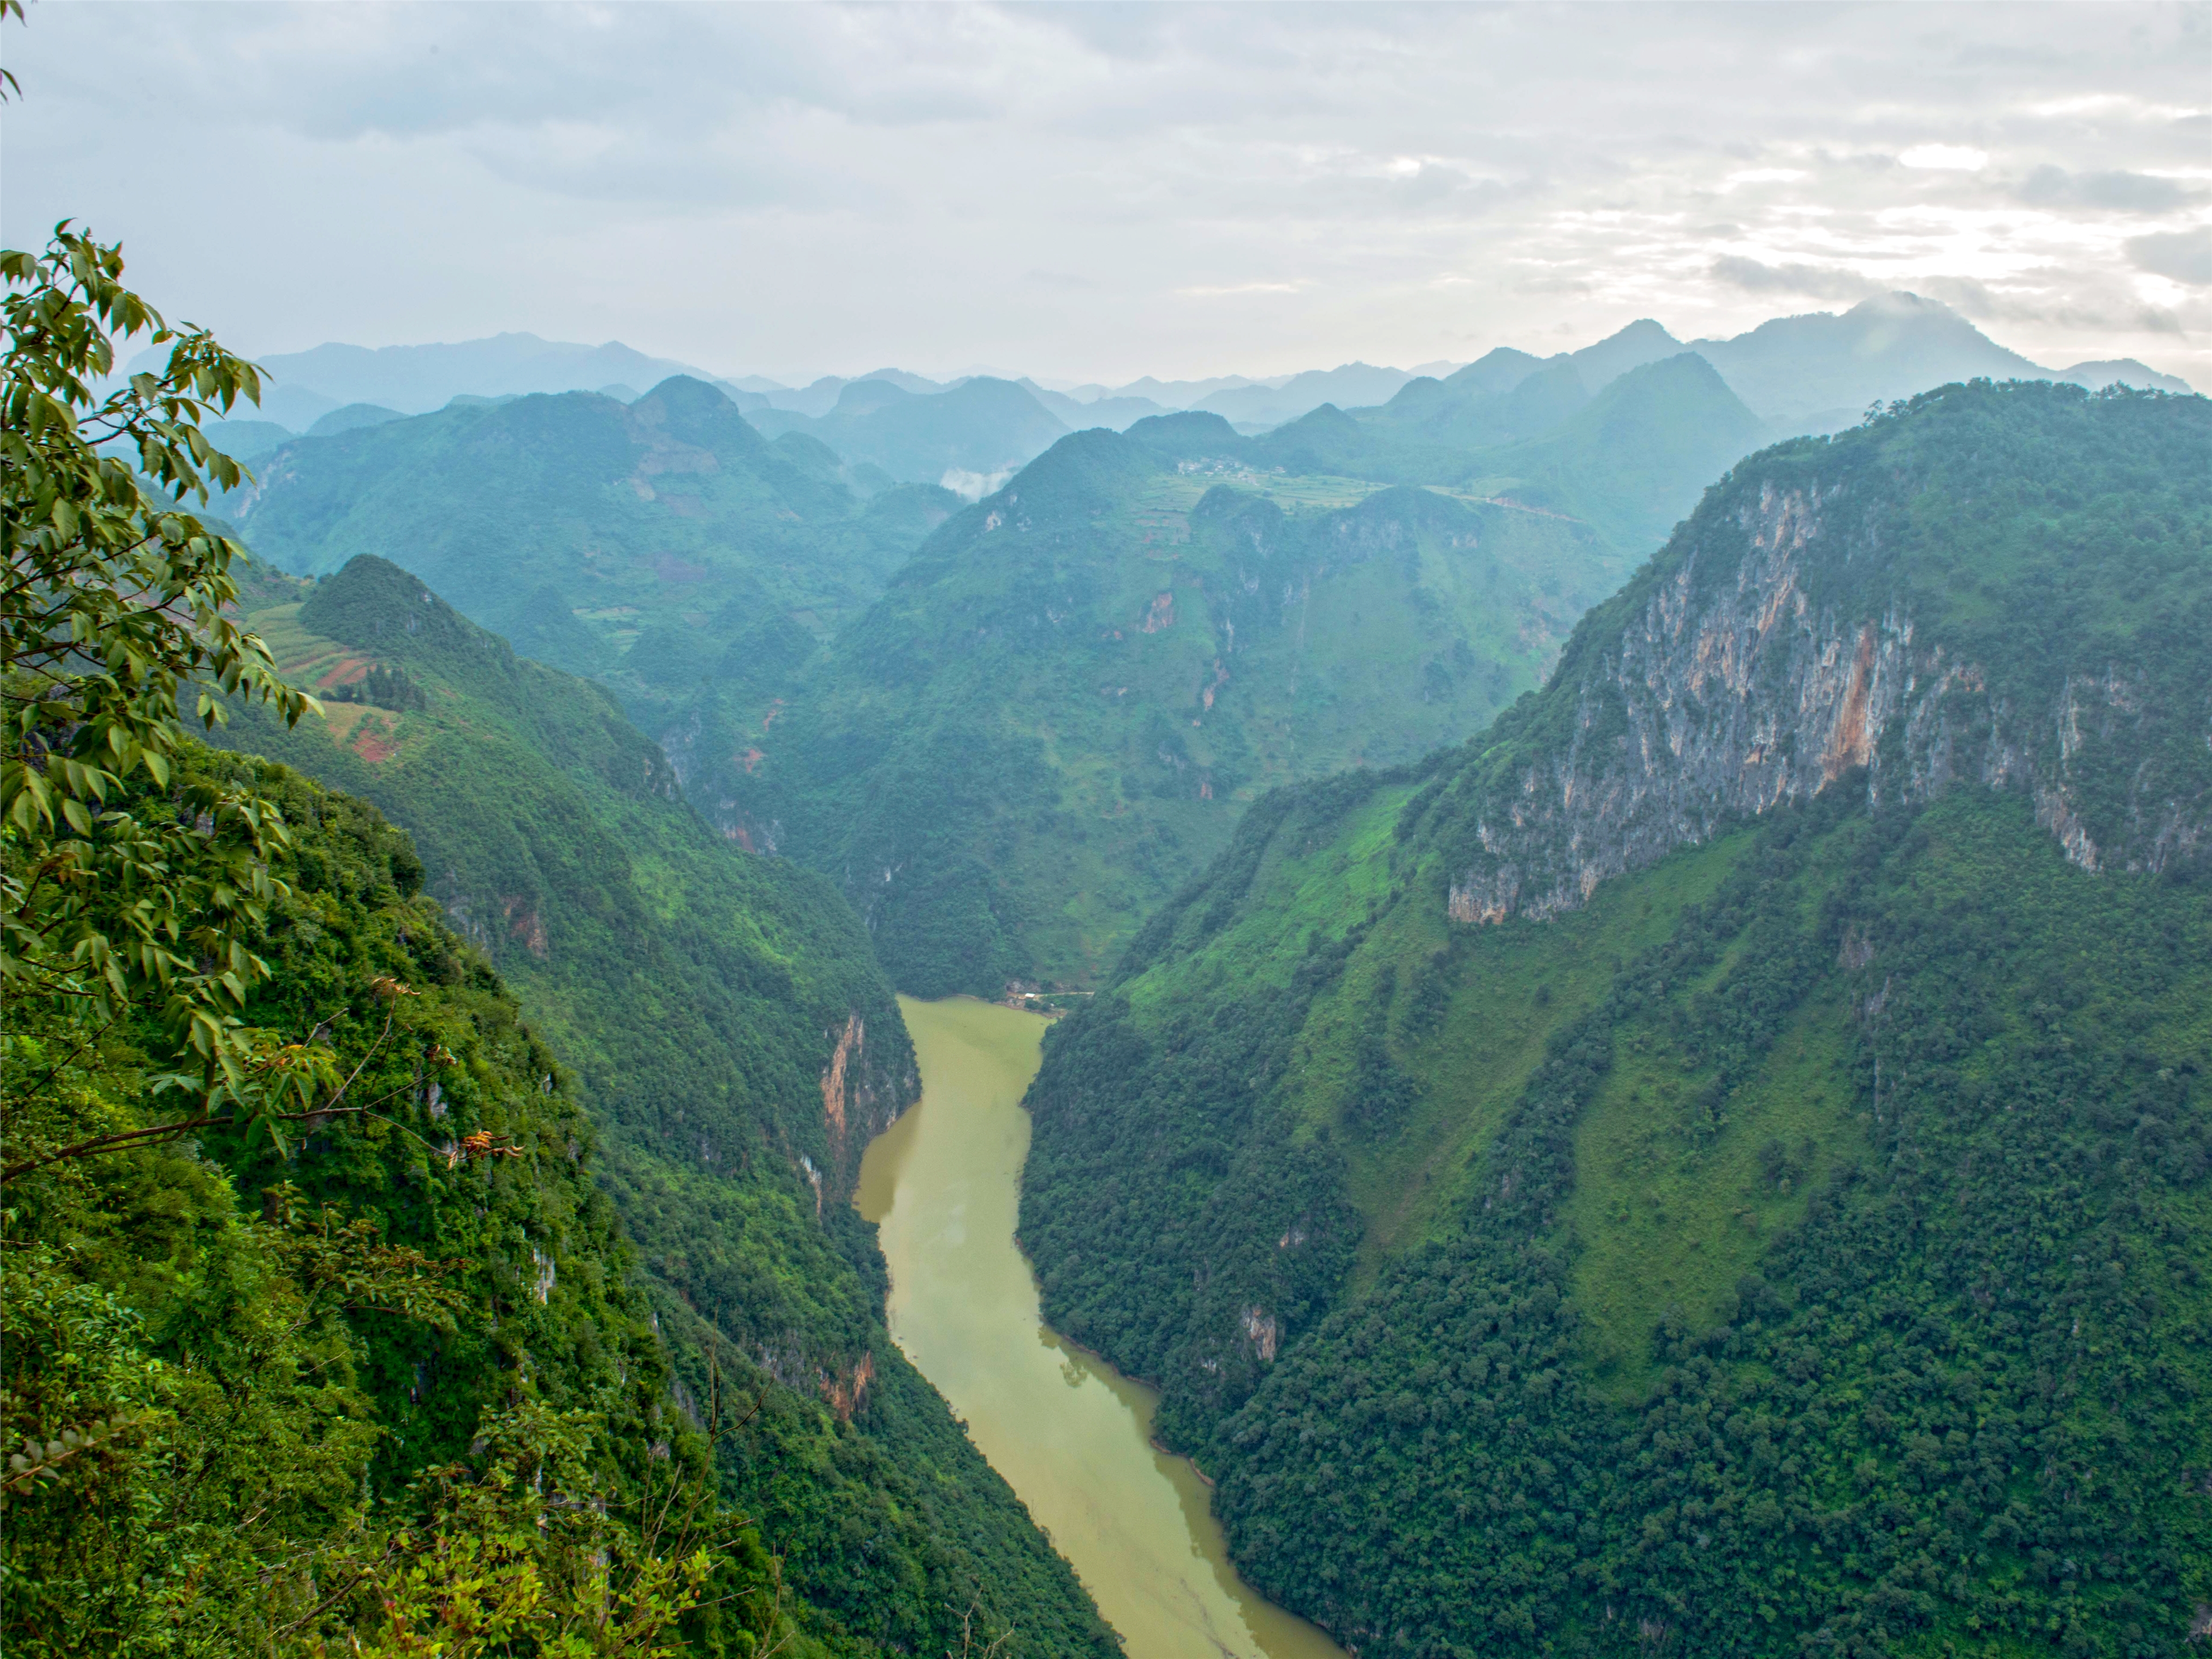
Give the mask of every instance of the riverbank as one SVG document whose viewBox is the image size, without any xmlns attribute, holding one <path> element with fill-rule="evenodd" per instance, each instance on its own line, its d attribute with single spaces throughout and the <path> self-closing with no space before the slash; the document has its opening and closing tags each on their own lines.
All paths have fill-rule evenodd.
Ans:
<svg viewBox="0 0 2212 1659">
<path fill-rule="evenodd" d="M 1031 1510 L 1138 1659 L 1342 1659 L 1342 1653 L 1321 1632 L 1268 1603 L 1234 1575 L 1199 1471 L 1151 1443 L 1154 1395 L 1042 1324 L 1035 1281 L 1013 1239 L 1030 1124 L 1019 1102 L 1038 1064 L 1045 1017 L 968 998 L 928 1004 L 901 999 L 924 1084 L 922 1100 L 867 1149 L 856 1203 L 878 1224 L 891 1279 L 891 1335 L 964 1420 L 977 1446 Z"/>
</svg>

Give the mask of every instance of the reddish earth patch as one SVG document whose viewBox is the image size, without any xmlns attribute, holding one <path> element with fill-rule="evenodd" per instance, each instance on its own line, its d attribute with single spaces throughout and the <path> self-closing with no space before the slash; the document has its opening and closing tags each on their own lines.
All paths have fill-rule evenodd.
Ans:
<svg viewBox="0 0 2212 1659">
<path fill-rule="evenodd" d="M 349 656 L 341 659 L 337 665 L 317 678 L 315 684 L 318 690 L 329 690 L 340 684 L 354 684 L 364 678 L 372 665 L 366 659 Z"/>
<path fill-rule="evenodd" d="M 1175 620 L 1172 592 L 1164 592 L 1156 596 L 1140 624 L 1141 631 L 1151 634 L 1172 626 Z"/>
<path fill-rule="evenodd" d="M 543 958 L 548 955 L 548 939 L 544 926 L 532 904 L 518 896 L 501 898 L 502 914 L 508 924 L 511 935 L 537 957 Z"/>
<path fill-rule="evenodd" d="M 833 1413 L 841 1422 L 848 1422 L 860 1404 L 874 1375 L 872 1353 L 865 1353 L 847 1376 L 824 1376 L 822 1384 L 823 1393 Z"/>
<path fill-rule="evenodd" d="M 837 1153 L 842 1159 L 847 1127 L 848 1089 L 847 1073 L 852 1056 L 859 1051 L 864 1041 L 864 1024 L 857 1014 L 850 1014 L 823 1075 L 821 1084 L 825 1111 L 825 1122 Z"/>
<path fill-rule="evenodd" d="M 756 853 L 757 849 L 746 828 L 741 825 L 726 828 L 723 833 L 726 839 L 735 842 L 749 853 Z"/>
<path fill-rule="evenodd" d="M 1867 719 L 1875 644 L 1875 626 L 1870 622 L 1863 626 L 1845 696 L 1822 761 L 1824 779 L 1831 782 L 1849 767 L 1868 765 L 1872 759 L 1873 737 Z"/>
<path fill-rule="evenodd" d="M 739 757 L 743 764 L 744 771 L 750 775 L 754 771 L 757 764 L 764 757 L 764 751 L 757 747 L 752 747 L 744 751 Z"/>
<path fill-rule="evenodd" d="M 775 720 L 784 708 L 784 700 L 779 698 L 774 700 L 770 708 L 764 715 L 762 724 L 762 731 L 765 733 L 772 725 Z"/>
<path fill-rule="evenodd" d="M 398 744 L 391 739 L 387 731 L 364 728 L 356 736 L 350 746 L 360 757 L 373 764 L 380 763 L 391 758 L 397 751 Z"/>
</svg>

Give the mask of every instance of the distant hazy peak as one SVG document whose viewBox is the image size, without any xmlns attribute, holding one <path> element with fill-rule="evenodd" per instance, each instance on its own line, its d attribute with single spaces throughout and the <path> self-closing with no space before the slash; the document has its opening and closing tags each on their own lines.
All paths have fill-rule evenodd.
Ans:
<svg viewBox="0 0 2212 1659">
<path fill-rule="evenodd" d="M 693 374 L 680 373 L 665 378 L 627 407 L 633 428 L 665 425 L 678 434 L 685 434 L 704 424 L 714 427 L 716 436 L 735 436 L 742 430 L 741 444 L 750 450 L 765 441 L 744 419 L 736 404 L 720 385 Z"/>
<path fill-rule="evenodd" d="M 1694 340 L 1690 346 L 1708 359 L 1749 406 L 1765 418 L 1802 430 L 1850 423 L 1871 404 L 1902 398 L 1955 380 L 2050 379 L 2050 371 L 1990 340 L 1959 313 L 1940 301 L 1901 291 L 1868 298 L 1843 313 L 1813 313 L 1774 319 L 1733 338 Z"/>
<path fill-rule="evenodd" d="M 2136 360 L 2129 359 L 2087 361 L 2056 373 L 2051 378 L 2098 390 L 2116 383 L 2142 389 L 2189 394 L 2195 389 L 2182 378 L 2154 370 Z"/>
<path fill-rule="evenodd" d="M 1483 394 L 1508 392 L 1542 366 L 1544 361 L 1527 352 L 1508 347 L 1498 347 L 1450 374 L 1442 382 L 1448 386 Z"/>
<path fill-rule="evenodd" d="M 348 431 L 379 425 L 406 418 L 398 411 L 373 404 L 356 403 L 331 410 L 315 420 L 308 428 L 307 436 L 329 437 Z"/>
<path fill-rule="evenodd" d="M 912 391 L 887 378 L 872 376 L 847 382 L 839 389 L 834 410 L 840 416 L 862 416 L 915 396 Z"/>
<path fill-rule="evenodd" d="M 856 377 L 848 385 L 864 381 L 886 383 L 913 395 L 929 395 L 942 392 L 961 383 L 958 380 L 939 382 L 896 368 L 883 368 Z"/>
<path fill-rule="evenodd" d="M 1595 393 L 1623 374 L 1644 365 L 1680 354 L 1686 347 L 1655 319 L 1638 319 L 1597 343 L 1565 356 L 1574 366 L 1586 390 Z"/>
<path fill-rule="evenodd" d="M 649 356 L 617 341 L 591 344 L 550 341 L 528 332 L 507 332 L 478 339 L 370 348 L 332 341 L 301 352 L 273 355 L 260 360 L 277 400 L 295 418 L 320 403 L 317 414 L 343 405 L 365 403 L 406 414 L 427 413 L 443 407 L 458 393 L 484 397 L 588 390 L 612 384 L 648 386 L 678 372 L 712 379 L 690 365 Z"/>
</svg>

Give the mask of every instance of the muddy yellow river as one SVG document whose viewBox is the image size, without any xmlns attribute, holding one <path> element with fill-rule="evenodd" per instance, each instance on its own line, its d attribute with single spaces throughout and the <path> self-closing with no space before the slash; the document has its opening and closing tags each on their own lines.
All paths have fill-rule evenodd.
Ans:
<svg viewBox="0 0 2212 1659">
<path fill-rule="evenodd" d="M 922 1102 L 872 1145 L 864 1159 L 857 1203 L 878 1225 L 890 1273 L 890 1323 L 894 1340 L 963 1418 L 976 1444 L 1050 1534 L 1137 1659 L 1344 1659 L 1326 1637 L 1246 1589 L 1228 1565 L 1204 1486 L 1188 1463 L 1156 1451 L 1149 1442 L 1153 1397 L 1042 1325 L 1035 1279 L 1012 1241 L 1030 1124 L 1018 1103 L 1039 1063 L 1043 1018 L 968 999 L 928 1003 L 900 1000 L 916 1048 L 923 1087 Z"/>
</svg>

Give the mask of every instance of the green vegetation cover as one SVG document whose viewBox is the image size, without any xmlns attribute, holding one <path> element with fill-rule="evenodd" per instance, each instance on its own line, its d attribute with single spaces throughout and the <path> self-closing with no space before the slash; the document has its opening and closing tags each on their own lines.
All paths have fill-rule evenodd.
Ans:
<svg viewBox="0 0 2212 1659">
<path fill-rule="evenodd" d="M 712 1601 L 666 1632 L 697 1652 L 749 1655 L 780 1637 L 826 1652 L 793 1627 L 757 1532 L 714 1515 L 708 1443 L 669 1392 L 673 1380 L 612 1204 L 593 1182 L 594 1134 L 558 1066 L 483 958 L 442 926 L 409 842 L 370 807 L 264 763 L 188 748 L 171 787 L 131 804 L 154 814 L 199 790 L 248 791 L 295 828 L 280 893 L 252 940 L 271 972 L 240 1012 L 254 1028 L 291 1039 L 283 1063 L 346 1080 L 285 1150 L 217 1121 L 188 1139 L 156 1133 L 189 1097 L 160 1093 L 161 1029 L 143 1019 L 110 1024 L 91 1044 L 36 1000 L 12 997 L 0 1079 L 10 1102 L 4 1381 L 10 1464 L 0 1484 L 8 1533 L 7 1644 L 26 1654 L 307 1652 L 355 1632 L 380 1656 L 454 1637 L 456 1598 L 538 1632 L 587 1629 L 604 1597 L 653 1594 L 635 1552 L 716 1547 Z M 623 1617 L 606 1651 L 646 1651 L 653 1622 Z M 599 1504 L 601 1519 L 580 1528 L 560 1504 Z M 614 1551 L 612 1578 L 589 1561 Z M 551 1549 L 520 1546 L 534 1528 Z"/>
<path fill-rule="evenodd" d="M 781 621 L 806 637 L 827 632 L 871 599 L 914 545 L 958 502 L 947 492 L 921 484 L 893 489 L 881 472 L 849 467 L 821 443 L 795 432 L 771 443 L 749 425 L 720 389 L 679 374 L 628 405 L 599 393 L 574 392 L 455 404 L 436 413 L 293 442 L 258 459 L 254 483 L 226 497 L 223 504 L 262 560 L 300 574 L 330 574 L 364 552 L 401 564 L 526 654 L 580 672 L 613 671 L 629 650 L 662 675 L 701 658 L 696 637 L 711 639 L 702 672 L 764 623 Z M 650 696 L 652 670 L 634 694 Z"/>
<path fill-rule="evenodd" d="M 1264 797 L 1218 860 L 1144 927 L 1104 994 L 1054 1028 L 1036 1084 L 1021 1226 L 1054 1326 L 1164 1389 L 1158 1431 L 1206 1468 L 1240 1570 L 1364 1654 L 2173 1654 L 2212 1599 L 2212 406 L 2202 399 L 1979 383 L 1929 392 L 1848 434 L 1765 451 L 1724 477 L 1654 562 L 1578 629 L 1551 682 L 1461 750 Z"/>
<path fill-rule="evenodd" d="M 965 1613 L 987 1637 L 1012 1632 L 1004 1652 L 1056 1655 L 1117 1650 L 1068 1570 L 884 1330 L 884 1273 L 872 1231 L 848 1203 L 861 1151 L 918 1092 L 910 1047 L 864 931 L 828 881 L 789 862 L 753 858 L 714 836 L 684 804 L 670 765 L 601 688 L 518 657 L 394 565 L 365 556 L 315 585 L 264 575 L 246 595 L 247 614 L 289 677 L 328 699 L 324 715 L 290 730 L 246 711 L 226 737 L 372 800 L 413 831 L 426 896 L 506 974 L 601 1132 L 603 1177 L 638 1252 L 641 1291 L 673 1358 L 675 1398 L 700 1411 L 713 1383 L 752 1414 L 719 1444 L 722 1496 L 753 1519 L 806 1608 L 801 1622 L 841 1654 L 957 1650 Z"/>
<path fill-rule="evenodd" d="M 1358 763 L 1407 760 L 1480 725 L 1540 677 L 1577 616 L 1625 574 L 1626 560 L 1585 524 L 1509 504 L 1340 477 L 1259 473 L 1233 461 L 1172 461 L 1144 442 L 1096 429 L 1071 436 L 925 543 L 879 601 L 778 694 L 702 703 L 689 744 L 693 798 L 735 834 L 833 874 L 867 921 L 889 974 L 915 994 L 999 991 L 1010 979 L 1095 983 L 1146 915 L 1223 847 L 1245 805 L 1275 784 Z"/>
<path fill-rule="evenodd" d="M 446 1653 L 755 1654 L 794 1645 L 778 1572 L 743 1518 L 717 1504 L 708 1457 L 724 1425 L 717 1386 L 698 1434 L 676 1404 L 607 1202 L 589 1181 L 586 1124 L 492 973 L 438 923 L 411 849 L 372 810 L 264 763 L 215 755 L 185 736 L 185 715 L 219 724 L 227 699 L 295 722 L 313 709 L 233 616 L 240 550 L 189 510 L 241 476 L 199 427 L 258 392 L 257 373 L 198 329 L 174 329 L 122 283 L 121 252 L 61 227 L 42 254 L 2 251 L 6 345 L 0 356 L 0 1640 L 23 1654 Z M 123 341 L 143 333 L 167 359 L 96 394 Z"/>
<path fill-rule="evenodd" d="M 1002 492 L 945 523 L 955 496 L 890 478 L 1001 474 L 1059 430 L 1024 388 L 987 378 L 927 398 L 879 380 L 853 383 L 819 422 L 756 410 L 768 442 L 718 389 L 679 375 L 629 406 L 586 392 L 473 404 L 281 448 L 229 506 L 262 557 L 295 572 L 328 573 L 364 551 L 407 568 L 526 656 L 602 678 L 670 758 L 711 823 L 832 874 L 865 916 L 895 981 L 918 993 L 996 992 L 1010 980 L 1094 985 L 1142 918 L 1221 848 L 1241 808 L 1273 785 L 1363 763 L 1391 764 L 1465 735 L 1541 678 L 1572 622 L 1664 534 L 1703 482 L 1750 444 L 1757 424 L 1700 358 L 1680 354 L 1620 374 L 1493 357 L 1446 382 L 1420 381 L 1378 410 L 1321 410 L 1260 439 L 1243 440 L 1218 416 L 1184 414 L 1068 437 Z"/>
</svg>

